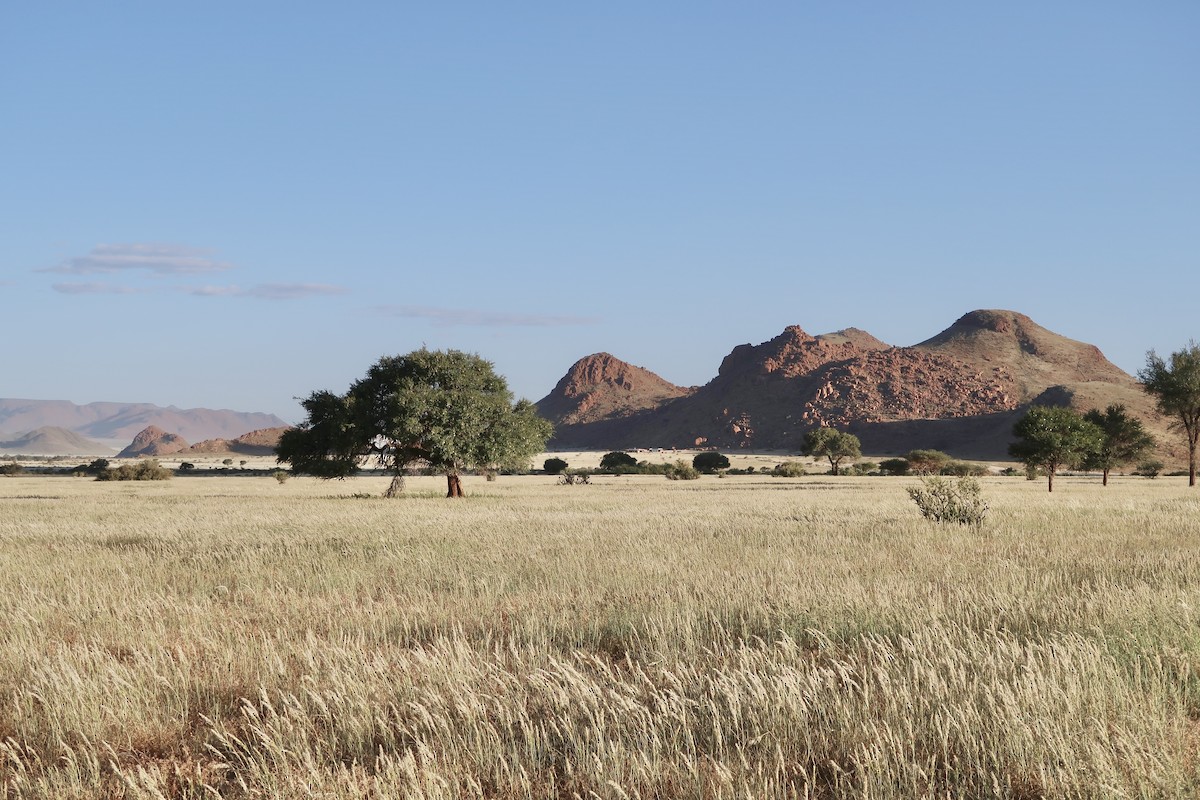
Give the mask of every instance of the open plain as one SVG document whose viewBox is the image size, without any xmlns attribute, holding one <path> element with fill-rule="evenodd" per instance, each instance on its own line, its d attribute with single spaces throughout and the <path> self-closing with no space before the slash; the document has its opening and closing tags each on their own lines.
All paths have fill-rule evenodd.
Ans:
<svg viewBox="0 0 1200 800">
<path fill-rule="evenodd" d="M 1200 794 L 1200 496 L 1179 478 L 1059 479 L 1051 496 L 1041 481 L 994 477 L 981 481 L 990 512 L 982 529 L 938 526 L 922 519 L 904 491 L 917 479 L 739 476 L 676 483 L 650 476 L 600 477 L 585 486 L 561 486 L 551 477 L 468 478 L 466 500 L 444 500 L 444 478 L 411 478 L 404 498 L 381 500 L 387 478 L 331 482 L 208 475 L 147 483 L 104 483 L 69 477 L 0 478 L 0 798 L 721 797 L 1176 797 Z"/>
</svg>

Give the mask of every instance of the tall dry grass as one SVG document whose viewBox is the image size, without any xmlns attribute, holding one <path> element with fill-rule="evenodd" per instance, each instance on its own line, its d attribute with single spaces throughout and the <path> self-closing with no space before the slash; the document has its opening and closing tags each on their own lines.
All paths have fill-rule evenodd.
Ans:
<svg viewBox="0 0 1200 800">
<path fill-rule="evenodd" d="M 443 501 L 437 479 L 410 480 L 411 496 L 392 501 L 348 495 L 382 492 L 386 478 L 337 483 L 223 477 L 133 486 L 57 478 L 0 479 L 0 798 L 482 797 L 1183 797 L 1200 794 L 1200 495 L 1166 480 L 1062 481 L 1054 494 L 1017 478 L 984 480 L 990 519 L 981 531 L 927 524 L 905 496 L 906 480 L 742 477 L 682 483 L 630 476 L 572 488 L 534 477 L 470 483 L 466 501 Z"/>
</svg>

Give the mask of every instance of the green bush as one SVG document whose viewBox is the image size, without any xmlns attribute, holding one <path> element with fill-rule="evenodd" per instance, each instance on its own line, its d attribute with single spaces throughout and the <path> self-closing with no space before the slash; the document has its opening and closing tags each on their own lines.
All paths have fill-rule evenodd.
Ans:
<svg viewBox="0 0 1200 800">
<path fill-rule="evenodd" d="M 20 464 L 14 461 L 0 465 L 0 475 L 9 476 L 14 476 L 22 474 L 24 471 L 24 467 Z"/>
<path fill-rule="evenodd" d="M 804 465 L 798 462 L 790 461 L 776 465 L 772 471 L 771 474 L 777 477 L 800 477 L 808 474 Z"/>
<path fill-rule="evenodd" d="M 911 451 L 904 455 L 904 459 L 908 462 L 910 472 L 919 475 L 934 475 L 939 474 L 944 466 L 952 460 L 948 454 L 937 450 L 918 449 Z"/>
<path fill-rule="evenodd" d="M 923 488 L 909 487 L 907 492 L 925 518 L 940 523 L 954 523 L 978 527 L 982 525 L 988 506 L 982 501 L 980 484 L 971 477 L 959 478 L 956 482 L 936 477 L 922 478 Z"/>
<path fill-rule="evenodd" d="M 272 473 L 277 482 L 281 484 L 285 483 L 290 478 L 290 474 L 288 471 L 281 469 L 277 469 Z"/>
<path fill-rule="evenodd" d="M 590 473 L 584 470 L 577 470 L 564 473 L 560 477 L 558 483 L 561 485 L 586 485 L 590 483 Z"/>
<path fill-rule="evenodd" d="M 940 474 L 944 476 L 965 477 L 986 475 L 988 471 L 986 467 L 974 463 L 954 460 L 948 463 L 942 467 Z"/>
<path fill-rule="evenodd" d="M 600 469 L 615 471 L 623 468 L 629 470 L 637 469 L 638 464 L 637 459 L 627 453 L 619 451 L 606 453 L 601 459 L 600 464 Z"/>
<path fill-rule="evenodd" d="M 903 458 L 894 458 L 882 461 L 879 465 L 880 471 L 886 474 L 896 476 L 908 475 L 909 471 L 909 462 Z"/>
<path fill-rule="evenodd" d="M 853 476 L 865 476 L 877 472 L 879 468 L 879 464 L 874 462 L 857 462 L 846 469 L 845 474 Z"/>
<path fill-rule="evenodd" d="M 704 452 L 698 454 L 693 458 L 692 467 L 704 473 L 711 474 L 730 467 L 730 463 L 728 458 L 719 452 Z"/>
<path fill-rule="evenodd" d="M 684 460 L 678 460 L 673 465 L 669 465 L 669 469 L 664 473 L 668 480 L 694 480 L 700 478 L 700 472 L 695 468 Z"/>
<path fill-rule="evenodd" d="M 97 474 L 96 481 L 128 481 L 169 480 L 173 475 L 172 471 L 160 465 L 156 459 L 149 459 L 132 464 L 123 464 L 115 468 L 106 468 Z"/>
<path fill-rule="evenodd" d="M 1152 479 L 1157 477 L 1161 472 L 1165 465 L 1162 461 L 1154 460 L 1149 460 L 1139 464 L 1134 474 Z"/>
<path fill-rule="evenodd" d="M 543 465 L 543 469 L 546 474 L 555 475 L 562 473 L 569 468 L 568 462 L 560 458 L 552 457 L 545 460 Z"/>
</svg>

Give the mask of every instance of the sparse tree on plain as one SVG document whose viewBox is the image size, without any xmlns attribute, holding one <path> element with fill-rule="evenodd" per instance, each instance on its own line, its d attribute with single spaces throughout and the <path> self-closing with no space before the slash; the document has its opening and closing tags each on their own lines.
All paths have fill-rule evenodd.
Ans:
<svg viewBox="0 0 1200 800">
<path fill-rule="evenodd" d="M 827 427 L 818 427 L 808 432 L 805 436 L 801 451 L 804 455 L 827 459 L 831 465 L 832 472 L 835 476 L 839 474 L 839 464 L 847 458 L 857 458 L 861 456 L 861 444 L 859 439 L 852 434 Z"/>
<path fill-rule="evenodd" d="M 1099 449 L 1103 440 L 1102 430 L 1070 408 L 1034 406 L 1014 425 L 1013 434 L 1018 440 L 1009 446 L 1009 454 L 1024 463 L 1027 468 L 1041 468 L 1048 476 L 1048 492 L 1053 492 L 1053 479 L 1059 468 L 1080 466 Z"/>
<path fill-rule="evenodd" d="M 1172 427 L 1183 431 L 1187 443 L 1189 464 L 1189 486 L 1196 486 L 1196 457 L 1197 443 L 1200 438 L 1200 346 L 1193 341 L 1180 351 L 1171 354 L 1169 361 L 1163 359 L 1152 350 L 1147 354 L 1147 365 L 1137 374 L 1144 390 L 1155 398 L 1158 410 L 1163 415 L 1172 418 Z"/>
<path fill-rule="evenodd" d="M 317 391 L 301 402 L 309 416 L 301 425 L 284 433 L 277 448 L 278 461 L 290 464 L 293 471 L 323 478 L 343 478 L 358 472 L 361 459 L 373 457 L 395 477 L 387 495 L 398 493 L 405 467 L 421 461 L 447 476 L 447 497 L 462 497 L 461 473 L 469 469 L 527 466 L 529 457 L 542 450 L 552 431 L 551 423 L 539 417 L 531 401 L 514 401 L 505 380 L 494 372 L 493 365 L 477 355 L 456 351 L 431 351 L 424 348 L 405 355 L 382 357 L 343 397 L 327 391 Z"/>
<path fill-rule="evenodd" d="M 1130 415 L 1122 404 L 1111 404 L 1103 412 L 1095 408 L 1085 413 L 1084 419 L 1100 428 L 1103 434 L 1101 445 L 1084 463 L 1084 468 L 1102 470 L 1102 484 L 1107 486 L 1110 471 L 1116 467 L 1134 462 L 1148 454 L 1155 446 L 1155 438 L 1145 431 L 1143 424 L 1138 418 Z"/>
</svg>

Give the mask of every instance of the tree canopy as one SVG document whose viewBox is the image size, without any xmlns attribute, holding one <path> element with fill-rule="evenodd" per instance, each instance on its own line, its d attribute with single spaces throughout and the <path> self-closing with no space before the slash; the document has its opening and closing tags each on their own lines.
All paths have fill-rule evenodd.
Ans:
<svg viewBox="0 0 1200 800">
<path fill-rule="evenodd" d="M 550 423 L 537 415 L 533 404 L 526 400 L 514 402 L 504 378 L 496 374 L 491 363 L 476 355 L 454 350 L 432 351 L 424 348 L 402 356 L 384 356 L 343 395 L 318 390 L 301 402 L 308 415 L 302 424 L 284 434 L 277 449 L 278 461 L 290 464 L 293 471 L 323 478 L 341 478 L 357 473 L 363 460 L 371 457 L 396 477 L 392 491 L 406 466 L 423 463 L 447 476 L 448 497 L 462 497 L 460 474 L 470 469 L 517 467 L 542 449 L 552 430 Z"/>
<path fill-rule="evenodd" d="M 728 457 L 718 452 L 703 452 L 696 455 L 693 459 L 692 464 L 693 468 L 701 472 L 711 474 L 723 469 L 727 469 L 731 466 Z"/>
<path fill-rule="evenodd" d="M 1122 404 L 1111 404 L 1103 411 L 1096 409 L 1085 412 L 1084 419 L 1098 427 L 1103 435 L 1099 447 L 1085 461 L 1083 466 L 1088 469 L 1100 469 L 1103 475 L 1102 484 L 1107 485 L 1110 471 L 1118 466 L 1131 463 L 1143 457 L 1155 446 L 1155 438 L 1145 431 L 1143 424 L 1138 418 L 1130 415 Z"/>
<path fill-rule="evenodd" d="M 1169 361 L 1163 359 L 1152 350 L 1147 354 L 1147 365 L 1137 374 L 1145 391 L 1155 398 L 1158 412 L 1173 419 L 1172 426 L 1184 433 L 1188 449 L 1189 465 L 1189 487 L 1196 484 L 1196 457 L 1197 441 L 1200 437 L 1200 345 L 1190 341 L 1188 347 L 1171 354 Z"/>
<path fill-rule="evenodd" d="M 1009 446 L 1009 454 L 1028 466 L 1042 468 L 1048 476 L 1048 491 L 1052 492 L 1054 475 L 1061 468 L 1081 465 L 1098 450 L 1104 436 L 1097 426 L 1087 421 L 1077 412 L 1069 408 L 1059 407 L 1034 406 L 1014 425 L 1013 433 L 1017 440 Z"/>
<path fill-rule="evenodd" d="M 805 434 L 801 452 L 805 455 L 826 458 L 830 463 L 833 474 L 838 475 L 840 462 L 847 458 L 857 458 L 861 456 L 861 447 L 860 440 L 852 434 L 827 427 L 818 427 Z"/>
</svg>

